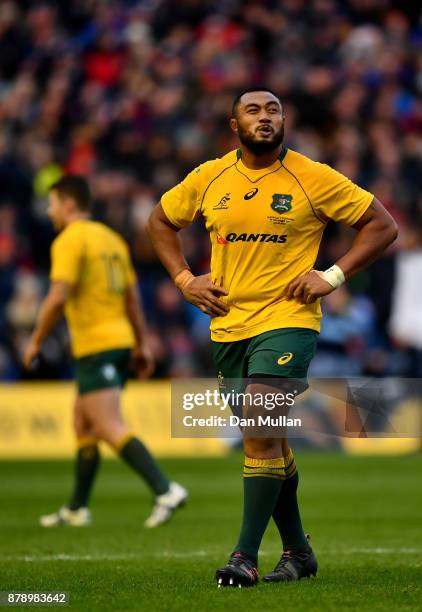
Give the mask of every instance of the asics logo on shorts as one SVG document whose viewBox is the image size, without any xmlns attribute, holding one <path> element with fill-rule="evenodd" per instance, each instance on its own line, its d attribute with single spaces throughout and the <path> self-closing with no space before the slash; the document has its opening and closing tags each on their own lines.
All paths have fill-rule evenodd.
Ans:
<svg viewBox="0 0 422 612">
<path fill-rule="evenodd" d="M 278 358 L 277 363 L 279 365 L 284 365 L 291 361 L 291 360 L 293 357 L 293 353 L 289 352 L 287 352 Z"/>
</svg>

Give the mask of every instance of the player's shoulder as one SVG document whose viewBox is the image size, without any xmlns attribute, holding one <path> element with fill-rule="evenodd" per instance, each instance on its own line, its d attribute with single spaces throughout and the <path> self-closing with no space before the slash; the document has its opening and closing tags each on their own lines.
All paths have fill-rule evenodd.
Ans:
<svg viewBox="0 0 422 612">
<path fill-rule="evenodd" d="M 234 165 L 238 158 L 238 154 L 237 150 L 234 150 L 221 157 L 207 161 L 194 168 L 190 174 L 191 178 L 196 178 L 201 182 L 208 183 L 226 169 Z"/>
<path fill-rule="evenodd" d="M 75 222 L 71 223 L 60 232 L 52 242 L 52 248 L 56 250 L 63 248 L 68 248 L 72 243 L 77 244 L 82 238 L 84 232 L 81 222 Z"/>
<path fill-rule="evenodd" d="M 292 168 L 296 171 L 302 173 L 317 173 L 322 171 L 326 168 L 331 168 L 328 165 L 314 160 L 307 156 L 299 152 L 289 148 L 288 149 L 283 161 L 284 165 L 288 168 Z"/>
<path fill-rule="evenodd" d="M 299 152 L 289 148 L 283 161 L 284 166 L 299 179 L 304 180 L 321 181 L 328 180 L 335 177 L 337 179 L 342 178 L 347 179 L 328 164 L 314 160 L 307 156 Z"/>
<path fill-rule="evenodd" d="M 125 249 L 127 244 L 123 237 L 110 227 L 103 223 L 89 219 L 86 219 L 69 224 L 53 241 L 53 247 L 62 247 L 74 244 L 81 246 L 93 243 L 101 243 L 105 245 L 112 243 L 120 245 Z"/>
<path fill-rule="evenodd" d="M 107 246 L 108 245 L 114 248 L 119 247 L 125 250 L 129 247 L 124 237 L 115 230 L 109 226 L 101 222 L 97 221 L 90 221 L 86 229 L 88 237 L 92 236 L 93 240 L 101 242 L 103 245 Z"/>
</svg>

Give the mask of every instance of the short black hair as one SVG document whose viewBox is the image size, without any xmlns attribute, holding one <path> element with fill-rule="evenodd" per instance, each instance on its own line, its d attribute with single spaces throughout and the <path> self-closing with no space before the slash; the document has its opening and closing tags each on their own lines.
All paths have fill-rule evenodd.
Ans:
<svg viewBox="0 0 422 612">
<path fill-rule="evenodd" d="M 78 207 L 81 211 L 89 211 L 91 203 L 91 196 L 89 186 L 87 180 L 82 176 L 74 174 L 69 174 L 64 176 L 50 186 L 50 191 L 56 191 L 59 196 L 66 196 L 72 198 L 76 203 Z"/>
<path fill-rule="evenodd" d="M 232 106 L 232 116 L 234 117 L 236 113 L 237 107 L 243 95 L 248 94 L 246 93 L 260 92 L 262 91 L 267 92 L 275 96 L 279 101 L 281 105 L 282 103 L 278 95 L 274 91 L 269 88 L 265 86 L 261 86 L 257 85 L 258 86 L 253 86 L 245 89 L 238 93 L 234 99 Z"/>
</svg>

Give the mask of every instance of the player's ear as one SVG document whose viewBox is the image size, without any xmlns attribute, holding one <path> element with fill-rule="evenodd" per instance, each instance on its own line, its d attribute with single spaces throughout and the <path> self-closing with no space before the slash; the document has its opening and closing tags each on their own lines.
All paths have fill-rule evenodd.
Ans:
<svg viewBox="0 0 422 612">
<path fill-rule="evenodd" d="M 238 124 L 236 118 L 232 117 L 231 119 L 230 117 L 230 126 L 233 132 L 236 134 L 238 133 Z"/>
<path fill-rule="evenodd" d="M 72 198 L 65 196 L 62 200 L 63 209 L 68 213 L 72 213 L 76 210 L 78 209 L 76 202 Z"/>
</svg>

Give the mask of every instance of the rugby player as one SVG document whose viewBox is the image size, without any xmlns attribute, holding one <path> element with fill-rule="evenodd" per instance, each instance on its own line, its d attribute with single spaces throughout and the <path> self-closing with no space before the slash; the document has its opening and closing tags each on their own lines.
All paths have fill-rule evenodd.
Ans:
<svg viewBox="0 0 422 612">
<path fill-rule="evenodd" d="M 204 163 L 191 172 L 183 181 L 165 194 L 149 218 L 149 231 L 157 254 L 186 299 L 212 317 L 210 326 L 214 360 L 219 379 L 244 379 L 249 382 L 247 390 L 252 395 L 277 388 L 283 379 L 306 379 L 309 364 L 315 352 L 321 317 L 320 298 L 328 294 L 350 277 L 376 259 L 397 236 L 396 223 L 376 198 L 327 165 L 314 161 L 284 145 L 284 114 L 281 102 L 272 91 L 260 87 L 243 91 L 234 101 L 230 125 L 240 142 L 239 147 L 221 158 Z M 245 453 L 243 519 L 239 538 L 227 565 L 216 571 L 216 580 L 222 586 L 252 586 L 258 581 L 257 560 L 259 545 L 272 516 L 282 537 L 283 552 L 273 571 L 264 577 L 265 582 L 291 581 L 317 574 L 317 561 L 303 530 L 297 501 L 298 471 L 286 436 L 270 435 L 266 438 L 243 435 Z M 212 244 L 211 273 L 194 278 L 184 257 L 177 231 L 203 217 Z M 351 226 L 357 231 L 351 248 L 326 271 L 313 270 L 325 226 L 330 219 Z"/>
<path fill-rule="evenodd" d="M 52 244 L 51 259 L 50 290 L 41 307 L 37 322 L 24 356 L 24 366 L 30 368 L 40 351 L 44 339 L 64 313 L 69 327 L 78 390 L 74 408 L 74 428 L 78 445 L 76 460 L 75 485 L 69 504 L 53 514 L 40 517 L 41 526 L 49 527 L 61 524 L 80 526 L 89 524 L 91 520 L 88 499 L 98 470 L 100 457 L 98 446 L 100 440 L 105 441 L 143 478 L 155 495 L 155 503 L 151 516 L 144 522 L 147 528 L 155 527 L 169 520 L 174 512 L 187 498 L 187 491 L 179 484 L 168 480 L 142 442 L 130 432 L 122 418 L 120 409 L 121 391 L 128 379 L 131 356 L 140 377 L 148 377 L 153 371 L 153 358 L 146 342 L 145 325 L 135 274 L 127 245 L 120 236 L 105 225 L 91 220 L 89 215 L 90 203 L 89 187 L 85 179 L 75 175 L 66 175 L 54 184 L 50 189 L 48 214 L 59 234 Z"/>
</svg>

